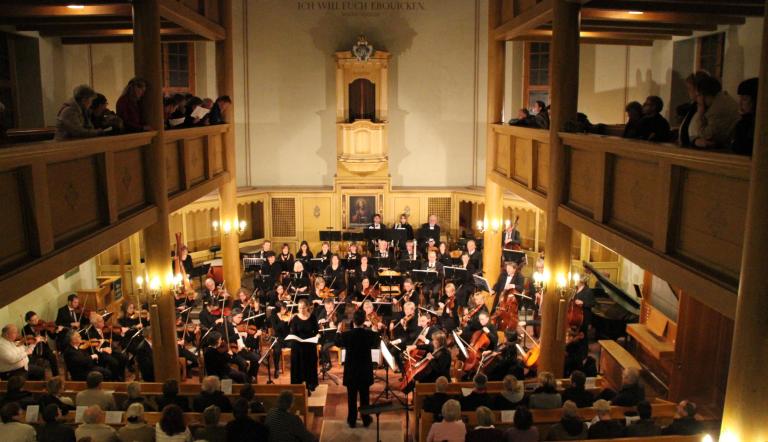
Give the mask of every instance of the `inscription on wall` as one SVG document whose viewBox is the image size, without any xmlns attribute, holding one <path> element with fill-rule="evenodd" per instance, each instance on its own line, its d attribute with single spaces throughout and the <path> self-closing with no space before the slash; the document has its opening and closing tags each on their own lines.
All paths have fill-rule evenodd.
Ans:
<svg viewBox="0 0 768 442">
<path fill-rule="evenodd" d="M 374 16 L 383 12 L 422 11 L 427 10 L 423 1 L 370 0 L 325 1 L 317 0 L 300 0 L 296 2 L 298 11 L 326 11 L 339 12 L 343 15 L 359 15 Z"/>
</svg>

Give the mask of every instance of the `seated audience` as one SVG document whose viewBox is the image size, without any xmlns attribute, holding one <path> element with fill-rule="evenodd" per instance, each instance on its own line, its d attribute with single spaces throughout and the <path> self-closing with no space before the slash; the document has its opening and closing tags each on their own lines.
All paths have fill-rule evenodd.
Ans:
<svg viewBox="0 0 768 442">
<path fill-rule="evenodd" d="M 539 375 L 539 382 L 541 385 L 529 396 L 529 407 L 532 409 L 549 409 L 561 407 L 562 403 L 561 395 L 557 391 L 556 379 L 553 374 L 549 372 L 541 372 Z"/>
<path fill-rule="evenodd" d="M 76 406 L 85 406 L 98 405 L 102 410 L 107 411 L 117 410 L 114 398 L 112 394 L 104 391 L 100 388 L 103 381 L 103 375 L 99 372 L 92 371 L 88 374 L 86 380 L 86 389 L 77 393 L 75 401 Z"/>
<path fill-rule="evenodd" d="M 535 127 L 536 125 L 535 118 L 531 115 L 529 110 L 525 108 L 519 109 L 516 118 L 509 119 L 509 124 L 514 126 Z"/>
<path fill-rule="evenodd" d="M 187 103 L 185 116 L 184 127 L 191 127 L 200 125 L 204 124 L 204 119 L 208 116 L 201 118 L 197 117 L 193 115 L 198 107 L 202 107 L 203 101 L 198 97 L 192 97 Z"/>
<path fill-rule="evenodd" d="M 0 339 L 0 380 L 7 380 L 12 376 L 16 375 L 25 376 L 30 380 L 40 380 L 44 378 L 44 370 L 40 367 L 29 363 L 29 355 L 33 351 L 34 347 L 27 348 L 16 345 L 16 340 L 19 336 L 18 326 L 12 324 L 8 324 L 2 328 Z"/>
<path fill-rule="evenodd" d="M 734 153 L 751 156 L 754 142 L 755 125 L 758 85 L 758 78 L 751 78 L 740 83 L 738 87 L 739 104 L 741 116 L 734 128 L 732 136 L 731 147 Z"/>
<path fill-rule="evenodd" d="M 505 431 L 504 435 L 506 442 L 535 442 L 539 441 L 539 432 L 537 427 L 533 425 L 533 415 L 527 407 L 524 406 L 520 406 L 516 408 L 513 420 L 513 426 Z"/>
<path fill-rule="evenodd" d="M 140 78 L 135 77 L 129 81 L 122 93 L 116 104 L 116 112 L 123 122 L 124 127 L 126 132 L 138 132 L 150 130 L 150 126 L 146 124 L 141 109 L 141 101 L 147 88 L 147 82 Z"/>
<path fill-rule="evenodd" d="M 550 121 L 548 112 L 546 104 L 542 101 L 538 100 L 533 104 L 534 123 L 535 127 L 545 129 L 549 129 L 549 125 Z"/>
<path fill-rule="evenodd" d="M 90 405 L 83 413 L 83 423 L 79 425 L 75 431 L 75 435 L 77 440 L 90 436 L 92 442 L 118 442 L 116 429 L 104 423 L 105 417 L 105 413 L 99 405 Z"/>
<path fill-rule="evenodd" d="M 594 397 L 585 387 L 587 376 L 581 371 L 577 370 L 572 372 L 570 377 L 571 385 L 562 392 L 562 401 L 573 401 L 577 406 L 579 408 L 591 407 L 594 401 Z"/>
<path fill-rule="evenodd" d="M 249 405 L 250 413 L 265 413 L 266 411 L 263 403 L 255 399 L 255 392 L 253 386 L 250 384 L 245 384 L 240 390 L 240 398 L 245 399 Z"/>
<path fill-rule="evenodd" d="M 476 409 L 477 425 L 470 431 L 466 435 L 465 442 L 485 442 L 502 440 L 504 432 L 494 427 L 494 414 L 492 410 L 486 407 L 482 406 Z"/>
<path fill-rule="evenodd" d="M 21 376 L 16 375 L 11 377 L 7 383 L 6 392 L 0 399 L 0 407 L 8 403 L 14 402 L 19 404 L 20 407 L 24 409 L 29 405 L 36 404 L 36 401 L 32 393 L 24 390 L 25 379 Z"/>
<path fill-rule="evenodd" d="M 44 424 L 37 427 L 37 442 L 75 442 L 75 432 L 73 427 L 64 423 L 60 422 L 61 411 L 56 404 L 51 403 L 44 407 L 41 407 L 41 413 Z"/>
<path fill-rule="evenodd" d="M 696 84 L 697 97 L 697 110 L 688 128 L 691 145 L 696 148 L 713 149 L 729 147 L 731 134 L 734 127 L 739 119 L 739 106 L 734 99 L 722 91 L 722 87 L 720 81 L 713 77 L 702 77 Z"/>
<path fill-rule="evenodd" d="M 502 382 L 502 389 L 499 395 L 494 398 L 493 403 L 493 409 L 498 410 L 513 410 L 523 401 L 525 396 L 524 385 L 522 382 L 518 381 L 516 377 L 512 375 L 506 375 Z"/>
<path fill-rule="evenodd" d="M 228 95 L 224 95 L 217 98 L 216 102 L 212 106 L 208 118 L 209 124 L 221 124 L 226 122 L 223 115 L 231 105 L 232 101 Z"/>
<path fill-rule="evenodd" d="M 231 412 L 231 403 L 224 393 L 220 389 L 220 381 L 218 377 L 214 376 L 208 376 L 203 379 L 200 393 L 193 401 L 193 410 L 197 412 L 201 412 L 210 405 L 216 405 L 223 412 Z"/>
<path fill-rule="evenodd" d="M 60 395 L 63 384 L 61 377 L 53 377 L 46 382 L 46 387 L 47 393 L 39 397 L 38 402 L 41 410 L 45 409 L 47 406 L 52 404 L 58 407 L 62 415 L 64 415 L 69 411 L 75 410 L 74 402 L 71 398 Z"/>
<path fill-rule="evenodd" d="M 189 442 L 192 440 L 191 433 L 185 422 L 183 412 L 180 407 L 172 404 L 166 406 L 162 411 L 161 417 L 159 421 L 155 426 L 155 440 L 158 442 Z"/>
<path fill-rule="evenodd" d="M 226 428 L 226 441 L 230 442 L 253 441 L 266 441 L 268 438 L 268 429 L 261 423 L 256 421 L 248 415 L 250 410 L 250 405 L 247 400 L 240 398 L 233 404 L 233 420 L 227 423 Z"/>
<path fill-rule="evenodd" d="M 588 434 L 588 439 L 608 439 L 621 437 L 623 433 L 622 425 L 617 421 L 612 419 L 610 409 L 611 406 L 609 402 L 603 399 L 595 401 L 593 406 L 596 411 L 596 421 L 589 427 Z"/>
<path fill-rule="evenodd" d="M 652 408 L 649 402 L 645 401 L 642 401 L 636 406 L 639 419 L 628 426 L 625 430 L 625 435 L 629 437 L 656 436 L 661 434 L 661 428 L 652 420 Z"/>
<path fill-rule="evenodd" d="M 684 79 L 689 101 L 680 105 L 676 109 L 676 113 L 680 124 L 678 136 L 678 143 L 684 147 L 691 147 L 691 141 L 689 131 L 691 121 L 697 110 L 696 89 L 696 83 L 701 79 L 710 75 L 706 71 L 700 70 L 690 75 Z"/>
<path fill-rule="evenodd" d="M 101 129 L 105 131 L 109 131 L 112 134 L 122 133 L 123 129 L 123 122 L 114 111 L 108 109 L 108 103 L 107 99 L 104 95 L 97 93 L 90 106 L 89 114 L 92 123 L 95 129 Z"/>
<path fill-rule="evenodd" d="M 447 378 L 442 376 L 435 381 L 435 393 L 423 399 L 422 409 L 426 412 L 429 412 L 433 414 L 435 423 L 442 420 L 441 410 L 444 403 L 448 400 L 453 398 L 453 396 L 446 393 L 449 382 Z"/>
<path fill-rule="evenodd" d="M 131 404 L 138 403 L 142 405 L 144 410 L 148 411 L 153 412 L 157 411 L 157 409 L 154 404 L 153 404 L 141 395 L 141 384 L 137 382 L 132 382 L 127 385 L 126 390 L 127 398 L 122 404 L 121 409 L 126 411 Z"/>
<path fill-rule="evenodd" d="M 7 403 L 0 408 L 0 420 L 3 422 L 0 426 L 0 432 L 3 436 L 2 440 L 10 442 L 36 442 L 36 431 L 31 425 L 20 422 L 21 409 L 18 403 Z"/>
<path fill-rule="evenodd" d="M 54 140 L 61 141 L 76 138 L 95 137 L 104 134 L 103 130 L 95 128 L 92 123 L 89 116 L 89 110 L 93 101 L 96 97 L 96 93 L 93 89 L 86 85 L 80 85 L 75 88 L 73 92 L 73 97 L 62 105 L 57 114 L 56 130 Z"/>
<path fill-rule="evenodd" d="M 162 388 L 162 395 L 156 398 L 157 407 L 160 411 L 168 405 L 174 404 L 180 407 L 185 412 L 190 412 L 188 397 L 179 397 L 179 386 L 178 381 L 171 379 L 164 381 Z"/>
<path fill-rule="evenodd" d="M 430 428 L 427 437 L 427 442 L 464 442 L 467 433 L 465 424 L 461 419 L 461 406 L 459 402 L 454 399 L 450 399 L 443 404 L 441 411 L 443 417 L 443 421 L 433 423 Z"/>
<path fill-rule="evenodd" d="M 126 424 L 121 428 L 117 432 L 118 437 L 121 442 L 154 442 L 155 438 L 155 429 L 144 421 L 144 406 L 140 403 L 133 403 L 128 406 L 125 414 L 126 418 Z"/>
<path fill-rule="evenodd" d="M 640 384 L 639 373 L 637 369 L 631 367 L 623 370 L 622 377 L 622 385 L 618 393 L 613 398 L 611 401 L 611 405 L 628 407 L 635 406 L 641 401 L 645 399 L 644 388 Z"/>
<path fill-rule="evenodd" d="M 203 426 L 197 429 L 194 434 L 194 440 L 205 440 L 209 442 L 222 442 L 226 440 L 226 434 L 223 426 L 220 425 L 220 419 L 221 411 L 216 405 L 210 405 L 202 413 Z"/>
<path fill-rule="evenodd" d="M 548 432 L 546 438 L 547 441 L 575 440 L 586 439 L 588 430 L 586 425 L 578 415 L 578 408 L 575 402 L 568 400 L 563 403 L 563 413 L 560 421 L 551 427 Z"/>
<path fill-rule="evenodd" d="M 686 400 L 679 402 L 677 407 L 676 416 L 672 423 L 668 426 L 662 429 L 662 435 L 694 435 L 700 433 L 702 430 L 702 425 L 695 417 L 697 408 L 694 403 Z"/>
<path fill-rule="evenodd" d="M 473 379 L 474 388 L 472 392 L 459 400 L 463 411 L 472 411 L 481 406 L 491 407 L 491 398 L 487 392 L 487 379 L 486 375 L 482 373 L 478 373 Z"/>
<path fill-rule="evenodd" d="M 638 138 L 645 140 L 659 142 L 665 142 L 669 140 L 670 126 L 668 122 L 660 113 L 663 108 L 663 100 L 657 96 L 648 96 L 642 108 L 643 116 L 640 121 L 638 133 Z"/>
<path fill-rule="evenodd" d="M 269 442 L 313 442 L 317 439 L 309 432 L 304 424 L 299 417 L 290 412 L 294 399 L 293 391 L 285 390 L 279 394 L 276 407 L 271 409 L 266 415 L 265 422 L 269 435 Z"/>
<path fill-rule="evenodd" d="M 627 116 L 627 120 L 622 137 L 625 138 L 639 138 L 640 122 L 643 116 L 643 107 L 638 101 L 632 101 L 626 105 L 625 110 Z"/>
</svg>

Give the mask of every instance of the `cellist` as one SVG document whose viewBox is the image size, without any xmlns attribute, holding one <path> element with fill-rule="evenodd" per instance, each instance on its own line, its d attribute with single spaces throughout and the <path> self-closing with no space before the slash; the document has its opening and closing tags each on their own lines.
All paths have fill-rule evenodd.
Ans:
<svg viewBox="0 0 768 442">
<path fill-rule="evenodd" d="M 407 302 L 403 307 L 403 311 L 396 316 L 390 324 L 389 329 L 392 339 L 390 349 L 401 372 L 403 371 L 403 363 L 401 358 L 401 354 L 404 346 L 413 344 L 420 332 L 415 304 L 412 302 Z"/>
<path fill-rule="evenodd" d="M 518 264 L 509 260 L 508 262 L 505 262 L 505 272 L 500 275 L 496 283 L 493 287 L 491 294 L 496 295 L 491 313 L 493 313 L 497 306 L 503 292 L 508 291 L 516 293 L 523 293 L 524 289 L 524 278 L 520 272 L 518 272 Z"/>
<path fill-rule="evenodd" d="M 490 342 L 490 346 L 484 350 L 489 352 L 495 350 L 498 343 L 498 338 L 497 329 L 490 321 L 488 311 L 480 311 L 478 314 L 476 319 L 469 322 L 462 331 L 462 338 L 469 340 L 476 331 L 481 331 L 488 336 Z"/>
<path fill-rule="evenodd" d="M 432 383 L 442 376 L 450 378 L 451 355 L 446 346 L 446 334 L 441 331 L 437 331 L 431 334 L 431 342 L 428 344 L 419 344 L 416 348 L 428 351 L 424 357 L 428 360 L 428 366 L 413 377 L 413 381 L 425 383 Z M 403 391 L 407 393 L 414 389 L 415 382 L 410 382 Z"/>
<path fill-rule="evenodd" d="M 484 292 L 479 291 L 475 292 L 467 308 L 465 313 L 461 316 L 461 325 L 464 326 L 468 325 L 470 322 L 477 321 L 478 315 L 482 312 L 488 314 L 488 310 L 484 298 Z"/>
</svg>

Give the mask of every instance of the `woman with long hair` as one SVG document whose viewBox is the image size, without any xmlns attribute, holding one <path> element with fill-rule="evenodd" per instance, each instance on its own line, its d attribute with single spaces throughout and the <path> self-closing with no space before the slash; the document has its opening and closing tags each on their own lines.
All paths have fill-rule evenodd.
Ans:
<svg viewBox="0 0 768 442">
<path fill-rule="evenodd" d="M 146 124 L 141 109 L 141 101 L 148 87 L 148 83 L 143 79 L 135 77 L 128 82 L 116 104 L 116 113 L 123 121 L 126 132 L 138 132 L 151 130 L 150 126 Z"/>
</svg>

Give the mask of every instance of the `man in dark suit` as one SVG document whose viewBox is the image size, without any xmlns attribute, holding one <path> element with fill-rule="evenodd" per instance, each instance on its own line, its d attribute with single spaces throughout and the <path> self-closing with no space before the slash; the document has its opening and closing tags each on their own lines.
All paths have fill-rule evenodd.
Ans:
<svg viewBox="0 0 768 442">
<path fill-rule="evenodd" d="M 351 428 L 355 428 L 358 414 L 357 401 L 359 395 L 361 408 L 369 405 L 369 390 L 373 382 L 373 363 L 371 357 L 371 349 L 378 347 L 379 343 L 379 335 L 362 327 L 366 319 L 365 313 L 362 309 L 355 312 L 353 322 L 354 328 L 342 334 L 339 343 L 341 347 L 346 349 L 346 356 L 344 368 L 343 383 L 347 389 L 348 409 L 347 422 Z M 368 427 L 373 419 L 368 415 L 362 415 L 363 425 Z"/>
<path fill-rule="evenodd" d="M 75 294 L 70 294 L 67 298 L 67 304 L 58 309 L 58 310 L 55 322 L 57 326 L 70 329 L 74 329 L 86 324 L 88 320 L 85 316 L 81 318 L 82 314 L 77 312 L 79 305 L 79 297 Z M 80 324 L 82 320 L 83 324 Z"/>
<path fill-rule="evenodd" d="M 373 223 L 369 225 L 366 229 L 365 237 L 369 240 L 368 243 L 369 250 L 376 250 L 378 245 L 378 239 L 386 239 L 386 226 L 381 223 L 381 214 L 375 214 L 373 218 Z"/>
<path fill-rule="evenodd" d="M 434 280 L 431 284 L 426 282 L 423 285 L 423 291 L 427 300 L 434 300 L 436 304 L 439 300 L 438 297 L 442 279 L 443 279 L 444 265 L 437 260 L 437 254 L 435 250 L 432 250 L 427 253 L 427 261 L 422 264 L 421 270 L 425 270 L 436 273 Z"/>
<path fill-rule="evenodd" d="M 422 224 L 419 234 L 421 244 L 426 244 L 428 239 L 429 238 L 433 238 L 436 244 L 440 244 L 440 226 L 437 224 L 438 220 L 437 216 L 433 214 L 428 217 L 428 223 Z"/>
<path fill-rule="evenodd" d="M 482 253 L 476 249 L 476 244 L 475 240 L 471 239 L 466 242 L 467 254 L 470 258 L 470 262 L 474 268 L 479 271 L 482 271 L 483 266 L 482 259 Z"/>
<path fill-rule="evenodd" d="M 492 289 L 495 296 L 496 294 L 491 312 L 495 311 L 499 301 L 500 296 L 504 291 L 509 290 L 513 291 L 515 293 L 524 293 L 524 278 L 520 272 L 518 272 L 518 264 L 514 262 L 510 261 L 505 263 L 505 272 L 502 273 Z"/>
<path fill-rule="evenodd" d="M 505 230 L 502 235 L 502 249 L 513 249 L 518 248 L 521 244 L 521 236 L 519 230 L 517 230 L 517 223 L 513 224 L 510 224 Z"/>
</svg>

